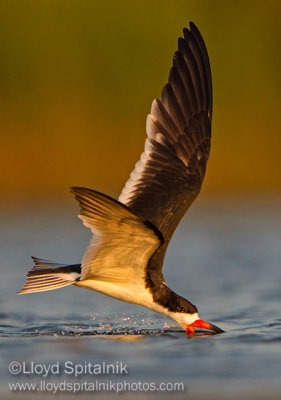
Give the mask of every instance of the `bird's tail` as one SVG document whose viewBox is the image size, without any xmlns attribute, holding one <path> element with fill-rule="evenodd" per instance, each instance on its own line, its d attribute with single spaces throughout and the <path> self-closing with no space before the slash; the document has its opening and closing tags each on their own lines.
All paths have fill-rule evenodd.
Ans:
<svg viewBox="0 0 281 400">
<path fill-rule="evenodd" d="M 34 264 L 32 268 L 27 275 L 26 282 L 22 290 L 17 293 L 20 294 L 51 290 L 73 284 L 79 280 L 81 275 L 81 264 L 69 265 L 54 263 L 50 261 L 32 257 Z"/>
</svg>

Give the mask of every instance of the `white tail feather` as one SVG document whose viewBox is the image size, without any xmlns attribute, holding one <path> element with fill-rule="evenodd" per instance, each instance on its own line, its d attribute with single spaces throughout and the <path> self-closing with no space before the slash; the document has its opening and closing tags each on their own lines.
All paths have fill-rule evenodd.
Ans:
<svg viewBox="0 0 281 400">
<path fill-rule="evenodd" d="M 33 268 L 28 272 L 26 282 L 22 290 L 17 293 L 22 294 L 26 293 L 46 291 L 55 289 L 73 284 L 80 278 L 80 265 L 70 265 L 54 263 L 50 261 L 36 258 L 32 257 L 34 264 Z"/>
</svg>

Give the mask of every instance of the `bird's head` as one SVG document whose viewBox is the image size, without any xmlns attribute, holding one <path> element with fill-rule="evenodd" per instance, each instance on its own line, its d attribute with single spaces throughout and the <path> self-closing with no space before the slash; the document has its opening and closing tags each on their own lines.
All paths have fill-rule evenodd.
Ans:
<svg viewBox="0 0 281 400">
<path fill-rule="evenodd" d="M 196 327 L 201 330 L 203 329 L 206 330 L 211 334 L 215 334 L 222 333 L 225 332 L 220 328 L 214 325 L 199 318 L 197 307 L 191 303 L 187 300 L 180 296 L 177 296 L 177 302 L 176 307 L 171 311 L 173 311 L 169 316 L 177 322 L 182 328 L 186 330 L 186 335 L 194 335 Z"/>
<path fill-rule="evenodd" d="M 201 330 L 203 329 L 209 331 L 210 334 L 214 334 L 223 333 L 224 331 L 218 327 L 214 325 L 199 318 L 198 314 L 197 312 L 193 313 L 185 312 L 176 312 L 178 313 L 174 313 L 173 319 L 184 329 L 186 330 L 186 334 L 190 336 L 190 335 L 194 335 L 195 331 L 195 327 Z"/>
<path fill-rule="evenodd" d="M 163 314 L 171 318 L 175 321 L 185 330 L 187 335 L 195 335 L 195 328 L 202 329 L 209 331 L 205 334 L 214 334 L 223 333 L 224 331 L 218 327 L 210 323 L 200 319 L 198 314 L 198 310 L 196 306 L 186 299 L 176 294 L 168 288 L 165 288 L 169 295 L 166 294 L 167 303 L 165 311 L 159 311 Z"/>
</svg>

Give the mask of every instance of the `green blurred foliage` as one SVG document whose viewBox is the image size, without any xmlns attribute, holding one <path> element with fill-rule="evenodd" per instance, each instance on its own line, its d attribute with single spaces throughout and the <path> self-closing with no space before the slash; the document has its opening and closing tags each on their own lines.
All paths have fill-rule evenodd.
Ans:
<svg viewBox="0 0 281 400">
<path fill-rule="evenodd" d="M 124 0 L 112 1 L 78 0 L 0 0 L 0 97 L 1 155 L 1 199 L 17 202 L 44 199 L 58 199 L 69 195 L 68 188 L 73 185 L 80 185 L 106 191 L 116 195 L 128 177 L 143 148 L 145 136 L 145 120 L 153 98 L 159 97 L 162 87 L 167 80 L 178 38 L 190 20 L 194 21 L 201 31 L 208 49 L 212 68 L 214 92 L 214 107 L 212 151 L 204 187 L 206 193 L 280 193 L 281 185 L 280 136 L 280 71 L 281 1 L 222 1 L 192 0 L 158 1 L 152 0 L 134 1 Z"/>
</svg>

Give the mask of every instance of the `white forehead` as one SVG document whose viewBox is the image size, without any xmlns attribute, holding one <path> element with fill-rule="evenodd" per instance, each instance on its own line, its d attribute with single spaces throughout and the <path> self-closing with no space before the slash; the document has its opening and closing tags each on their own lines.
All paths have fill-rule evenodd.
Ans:
<svg viewBox="0 0 281 400">
<path fill-rule="evenodd" d="M 176 312 L 170 314 L 170 318 L 174 319 L 182 328 L 186 328 L 186 325 L 192 324 L 195 321 L 199 319 L 198 313 L 189 314 L 189 313 Z"/>
</svg>

